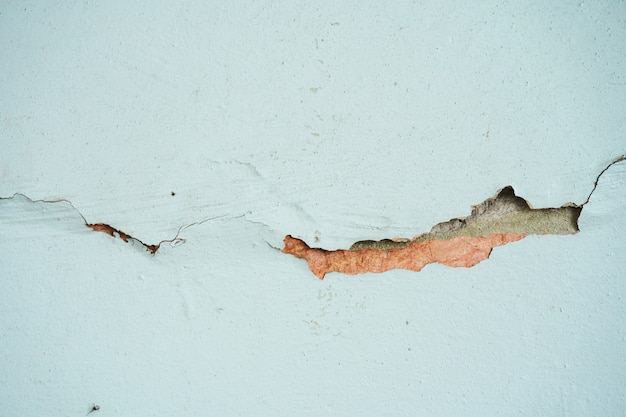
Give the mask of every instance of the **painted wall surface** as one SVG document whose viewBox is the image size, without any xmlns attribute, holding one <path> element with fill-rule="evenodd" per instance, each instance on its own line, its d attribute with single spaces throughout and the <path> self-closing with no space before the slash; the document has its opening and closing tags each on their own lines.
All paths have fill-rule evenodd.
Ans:
<svg viewBox="0 0 626 417">
<path fill-rule="evenodd" d="M 570 236 L 533 236 L 494 250 L 489 259 L 470 269 L 429 265 L 420 273 L 401 271 L 353 276 L 332 273 L 322 282 L 310 273 L 305 262 L 277 251 L 287 233 L 326 249 L 345 248 L 357 240 L 415 236 L 442 221 L 469 214 L 470 208 L 508 184 L 537 208 L 585 202 L 599 173 L 626 149 L 626 2 L 466 1 L 385 1 L 132 2 L 2 1 L 0 7 L 0 255 L 0 416 L 83 416 L 98 404 L 91 416 L 277 416 L 622 415 L 626 407 L 626 200 L 626 163 L 613 165 L 601 178 L 580 219 L 580 233 Z M 177 237 L 152 256 L 142 246 L 88 230 L 84 223 L 106 223 L 151 245 Z"/>
</svg>

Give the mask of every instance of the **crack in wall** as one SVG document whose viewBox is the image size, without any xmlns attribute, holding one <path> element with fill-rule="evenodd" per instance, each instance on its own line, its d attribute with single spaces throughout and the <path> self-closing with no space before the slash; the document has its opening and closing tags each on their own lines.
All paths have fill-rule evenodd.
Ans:
<svg viewBox="0 0 626 417">
<path fill-rule="evenodd" d="M 154 256 L 160 248 L 163 243 L 170 243 L 176 245 L 184 243 L 185 239 L 180 237 L 180 233 L 184 230 L 190 227 L 202 224 L 211 220 L 226 217 L 225 215 L 212 217 L 181 226 L 174 237 L 170 239 L 165 239 L 155 244 L 148 244 L 106 223 L 89 223 L 81 212 L 74 206 L 72 202 L 66 199 L 42 200 L 34 200 L 27 196 L 21 193 L 16 193 L 10 197 L 0 197 L 0 200 L 11 200 L 18 196 L 26 200 L 31 203 L 54 204 L 65 203 L 81 218 L 85 226 L 94 231 L 104 233 L 114 238 L 119 239 L 126 243 L 133 242 L 142 246 Z"/>
<path fill-rule="evenodd" d="M 621 156 L 605 167 L 596 178 L 593 188 L 586 200 L 581 204 L 568 203 L 558 208 L 543 208 L 535 209 L 524 199 L 515 195 L 513 187 L 507 186 L 501 189 L 492 197 L 473 207 L 470 216 L 457 218 L 435 225 L 430 232 L 419 235 L 411 239 L 404 238 L 357 241 L 347 250 L 328 251 L 320 248 L 312 248 L 303 241 L 288 235 L 284 238 L 284 252 L 306 260 L 312 273 L 322 280 L 328 272 L 339 272 L 347 274 L 358 274 L 368 272 L 383 272 L 393 269 L 403 269 L 419 271 L 426 265 L 435 262 L 454 267 L 471 267 L 488 258 L 494 247 L 522 239 L 530 234 L 550 234 L 559 235 L 574 234 L 579 231 L 578 221 L 583 208 L 589 201 L 597 186 L 602 175 L 613 165 L 626 160 L 626 156 Z"/>
<path fill-rule="evenodd" d="M 524 199 L 515 195 L 513 187 L 507 186 L 498 191 L 494 196 L 475 206 L 469 216 L 456 218 L 435 225 L 430 232 L 419 235 L 411 239 L 385 239 L 378 241 L 368 240 L 356 242 L 347 250 L 328 251 L 320 248 L 311 248 L 303 241 L 288 235 L 284 239 L 285 246 L 282 250 L 266 242 L 271 248 L 306 259 L 312 272 L 321 279 L 329 272 L 341 272 L 352 274 L 367 272 L 383 272 L 387 270 L 401 268 L 419 271 L 426 264 L 436 262 L 455 267 L 461 266 L 470 267 L 487 258 L 494 247 L 522 239 L 529 234 L 574 234 L 579 231 L 578 220 L 583 208 L 589 201 L 596 189 L 601 176 L 613 165 L 626 160 L 626 154 L 607 165 L 596 178 L 593 188 L 585 201 L 580 204 L 568 203 L 558 208 L 543 208 L 535 209 Z M 9 200 L 19 196 L 33 203 L 55 204 L 64 203 L 71 207 L 81 218 L 85 226 L 94 231 L 104 233 L 127 243 L 134 242 L 142 246 L 154 256 L 164 243 L 175 245 L 184 243 L 185 239 L 180 237 L 181 231 L 218 218 L 244 218 L 247 222 L 269 225 L 247 219 L 246 213 L 235 216 L 224 215 L 211 217 L 181 226 L 173 238 L 162 240 L 155 244 L 148 244 L 106 223 L 89 223 L 80 211 L 67 199 L 43 200 L 33 200 L 20 192 L 10 197 L 0 197 L 0 200 Z"/>
<path fill-rule="evenodd" d="M 130 241 L 134 241 L 144 246 L 150 253 L 154 255 L 159 249 L 161 244 L 167 242 L 173 242 L 179 238 L 175 237 L 174 239 L 162 241 L 157 244 L 147 244 L 138 239 L 131 236 L 107 224 L 100 223 L 94 224 L 90 224 L 86 223 L 86 226 L 92 229 L 92 230 L 105 233 L 115 238 L 118 238 L 127 243 Z"/>
</svg>

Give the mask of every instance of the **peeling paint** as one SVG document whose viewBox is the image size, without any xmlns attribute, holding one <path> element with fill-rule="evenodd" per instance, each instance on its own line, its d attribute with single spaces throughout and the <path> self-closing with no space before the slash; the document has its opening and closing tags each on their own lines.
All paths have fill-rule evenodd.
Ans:
<svg viewBox="0 0 626 417">
<path fill-rule="evenodd" d="M 328 251 L 320 248 L 311 248 L 303 241 L 289 235 L 285 236 L 283 252 L 306 260 L 312 273 L 322 280 L 328 272 L 340 272 L 348 274 L 358 274 L 368 272 L 383 272 L 393 269 L 403 269 L 419 271 L 427 264 L 436 262 L 453 267 L 471 267 L 488 258 L 494 247 L 520 240 L 530 234 L 546 234 L 559 235 L 574 234 L 579 231 L 578 220 L 583 208 L 589 201 L 598 184 L 599 179 L 612 165 L 626 160 L 626 156 L 621 156 L 612 162 L 600 172 L 586 201 L 581 204 L 567 203 L 558 208 L 545 208 L 535 209 L 524 199 L 515 195 L 513 187 L 507 186 L 501 189 L 492 197 L 473 207 L 470 216 L 456 218 L 435 225 L 430 232 L 419 235 L 411 239 L 402 238 L 358 241 L 347 250 Z"/>
<path fill-rule="evenodd" d="M 462 236 L 480 237 L 495 234 L 574 234 L 578 232 L 578 219 L 582 210 L 582 206 L 567 204 L 559 208 L 553 208 L 533 209 L 527 201 L 520 197 L 516 196 L 514 190 L 510 185 L 500 190 L 492 197 L 477 205 L 473 206 L 471 214 L 466 217 L 455 218 L 435 225 L 430 232 L 422 234 L 412 239 L 386 239 L 379 241 L 373 241 L 369 240 L 356 242 L 350 247 L 351 251 L 372 248 L 384 250 L 395 248 L 407 247 L 413 243 L 431 240 L 446 240 Z"/>
<path fill-rule="evenodd" d="M 287 235 L 284 240 L 285 246 L 282 252 L 306 259 L 315 275 L 322 279 L 326 273 L 334 271 L 355 274 L 366 272 L 383 272 L 390 269 L 401 268 L 419 271 L 426 264 L 436 262 L 451 266 L 461 266 L 470 267 L 489 257 L 491 248 L 522 239 L 529 234 L 574 234 L 579 231 L 578 220 L 583 208 L 589 201 L 598 184 L 599 179 L 612 165 L 626 160 L 626 156 L 621 156 L 605 167 L 596 178 L 592 191 L 582 204 L 566 203 L 562 207 L 534 209 L 525 199 L 515 195 L 513 187 L 507 186 L 499 190 L 494 196 L 475 206 L 469 216 L 456 218 L 435 225 L 430 232 L 419 235 L 411 239 L 402 238 L 360 241 L 353 244 L 349 250 L 327 251 L 320 248 L 311 248 L 305 242 Z M 106 223 L 90 223 L 68 199 L 42 200 L 33 200 L 20 192 L 10 197 L 5 197 L 0 200 L 10 200 L 19 196 L 31 203 L 53 204 L 64 203 L 76 212 L 87 227 L 94 231 L 105 233 L 126 243 L 133 242 L 142 246 L 154 256 L 163 243 L 180 244 L 186 240 L 178 236 L 183 230 L 223 216 L 213 217 L 181 226 L 174 237 L 155 244 L 148 244 Z M 419 256 L 408 264 L 405 258 L 407 253 Z M 448 247 L 449 258 L 443 257 L 441 250 Z M 449 243 L 442 246 L 434 241 L 445 241 Z"/>
</svg>

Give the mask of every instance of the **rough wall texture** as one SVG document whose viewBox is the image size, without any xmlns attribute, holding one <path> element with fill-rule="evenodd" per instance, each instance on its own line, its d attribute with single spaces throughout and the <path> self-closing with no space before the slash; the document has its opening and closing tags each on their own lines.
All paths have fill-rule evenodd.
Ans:
<svg viewBox="0 0 626 417">
<path fill-rule="evenodd" d="M 409 415 L 620 415 L 626 407 L 624 336 L 624 203 L 625 171 L 622 163 L 607 171 L 580 216 L 578 235 L 531 236 L 493 251 L 489 260 L 466 270 L 431 264 L 418 274 L 402 270 L 348 277 L 334 272 L 321 281 L 313 278 L 305 262 L 277 251 L 286 234 L 329 251 L 348 248 L 356 241 L 409 237 L 467 212 L 468 204 L 484 201 L 506 183 L 535 207 L 560 207 L 565 201 L 584 202 L 599 171 L 625 150 L 624 5 L 606 1 L 565 4 L 439 1 L 405 2 L 157 2 L 149 7 L 133 2 L 4 1 L 0 5 L 0 85 L 0 323 L 0 414 L 15 416 L 52 415 L 101 415 Z M 160 246 L 154 257 L 142 243 Z"/>
</svg>

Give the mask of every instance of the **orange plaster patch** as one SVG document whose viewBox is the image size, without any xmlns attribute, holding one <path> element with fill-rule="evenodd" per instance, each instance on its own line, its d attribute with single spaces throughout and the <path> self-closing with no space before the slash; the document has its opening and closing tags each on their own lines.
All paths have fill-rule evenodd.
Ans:
<svg viewBox="0 0 626 417">
<path fill-rule="evenodd" d="M 481 237 L 460 236 L 446 240 L 434 240 L 415 242 L 406 247 L 386 250 L 374 249 L 350 250 L 340 250 L 330 251 L 310 247 L 303 241 L 288 235 L 284 239 L 285 246 L 283 252 L 306 260 L 311 271 L 320 279 L 324 279 L 325 275 L 330 272 L 339 272 L 347 274 L 356 274 L 368 272 L 380 273 L 394 269 L 405 269 L 419 272 L 427 264 L 436 262 L 453 267 L 471 267 L 488 258 L 493 248 L 511 242 L 520 240 L 528 235 L 522 234 L 509 233 L 507 234 L 493 234 Z"/>
<path fill-rule="evenodd" d="M 160 244 L 156 245 L 150 245 L 146 244 L 119 230 L 114 228 L 107 224 L 100 223 L 96 224 L 86 224 L 86 226 L 92 229 L 92 230 L 105 233 L 113 237 L 118 237 L 122 240 L 127 243 L 131 240 L 135 240 L 141 244 L 150 252 L 154 255 L 158 250 L 160 248 Z"/>
</svg>

